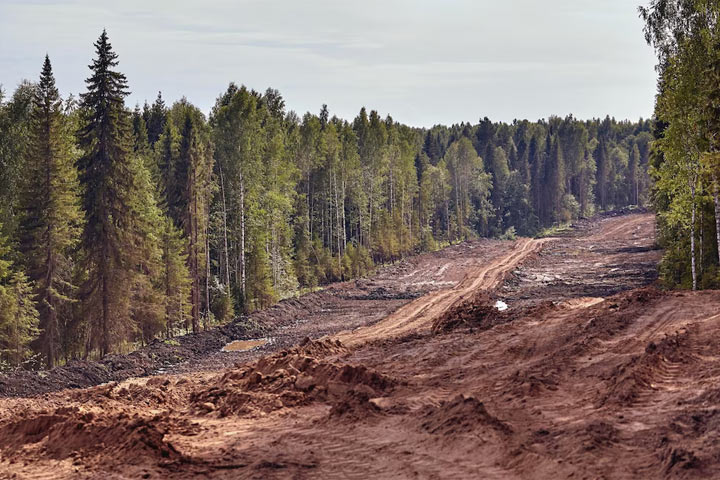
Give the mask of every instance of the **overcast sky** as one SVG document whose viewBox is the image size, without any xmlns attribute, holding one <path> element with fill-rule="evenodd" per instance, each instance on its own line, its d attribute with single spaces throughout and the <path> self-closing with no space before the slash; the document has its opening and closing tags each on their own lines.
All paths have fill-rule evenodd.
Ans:
<svg viewBox="0 0 720 480">
<path fill-rule="evenodd" d="M 50 55 L 61 94 L 82 92 L 96 39 L 105 27 L 132 89 L 131 105 L 154 99 L 160 89 L 168 104 L 184 96 L 207 112 L 230 81 L 263 91 L 270 86 L 281 91 L 289 110 L 317 112 L 327 102 L 331 113 L 351 120 L 362 106 L 393 116 L 394 120 L 417 126 L 477 121 L 482 117 L 505 121 L 521 118 L 535 119 L 572 113 L 579 119 L 611 115 L 619 119 L 651 116 L 655 89 L 654 56 L 644 41 L 636 9 L 638 0 L 297 0 L 0 0 L 0 83 L 10 92 L 21 79 L 37 79 L 45 52 Z"/>
</svg>

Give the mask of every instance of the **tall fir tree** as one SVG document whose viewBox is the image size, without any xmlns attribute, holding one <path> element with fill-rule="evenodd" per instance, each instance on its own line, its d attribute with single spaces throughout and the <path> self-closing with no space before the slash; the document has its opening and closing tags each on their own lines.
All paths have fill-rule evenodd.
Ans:
<svg viewBox="0 0 720 480">
<path fill-rule="evenodd" d="M 112 49 L 105 30 L 95 44 L 97 56 L 90 66 L 92 74 L 86 81 L 88 91 L 81 95 L 82 124 L 78 137 L 83 154 L 79 161 L 85 214 L 85 224 L 82 239 L 84 254 L 84 266 L 88 277 L 82 288 L 83 312 L 90 325 L 87 350 L 98 349 L 101 356 L 110 352 L 114 343 L 126 338 L 132 329 L 130 304 L 135 266 L 130 255 L 132 244 L 133 212 L 128 208 L 131 204 L 135 178 L 131 153 L 131 125 L 129 115 L 124 106 L 124 99 L 128 94 L 126 76 L 114 69 L 118 64 L 117 55 Z"/>
<path fill-rule="evenodd" d="M 164 131 L 167 120 L 167 108 L 160 92 L 158 92 L 158 96 L 152 106 L 148 106 L 146 102 L 143 112 L 143 117 L 147 130 L 148 140 L 151 146 L 154 146 Z"/>
<path fill-rule="evenodd" d="M 76 294 L 72 276 L 74 263 L 72 256 L 81 228 L 81 219 L 78 177 L 71 151 L 70 137 L 62 109 L 62 104 L 55 82 L 50 61 L 46 55 L 33 103 L 32 122 L 29 137 L 26 164 L 29 173 L 22 196 L 22 211 L 20 229 L 20 248 L 30 280 L 34 283 L 41 329 L 40 348 L 49 367 L 53 367 L 58 360 L 62 334 L 71 314 L 71 304 Z"/>
<path fill-rule="evenodd" d="M 207 273 L 208 262 L 207 255 L 209 205 L 212 187 L 213 151 L 209 130 L 203 114 L 194 106 L 184 100 L 175 104 L 171 111 L 171 121 L 178 124 L 180 134 L 177 158 L 168 170 L 167 204 L 170 217 L 174 219 L 178 227 L 182 228 L 188 241 L 187 259 L 191 282 L 192 331 L 199 331 L 201 317 L 209 313 L 209 279 Z"/>
</svg>

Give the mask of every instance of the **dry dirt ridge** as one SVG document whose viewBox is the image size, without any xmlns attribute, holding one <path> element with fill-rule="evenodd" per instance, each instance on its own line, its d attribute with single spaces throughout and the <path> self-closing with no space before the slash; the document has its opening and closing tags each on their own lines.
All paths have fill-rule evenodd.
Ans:
<svg viewBox="0 0 720 480">
<path fill-rule="evenodd" d="M 632 287 L 653 277 L 640 266 L 656 262 L 651 215 L 632 215 L 592 221 L 570 239 L 547 241 L 523 263 L 511 260 L 528 240 L 510 246 L 504 266 L 476 271 L 477 291 L 467 276 L 446 287 L 457 295 L 433 294 L 414 300 L 374 324 L 338 335 L 311 340 L 217 372 L 200 371 L 115 382 L 87 389 L 67 390 L 34 398 L 0 399 L 0 478 L 621 478 L 720 478 L 720 296 L 717 292 L 667 293 L 648 285 L 606 297 L 586 295 L 612 283 Z M 491 307 L 498 298 L 507 299 L 511 309 L 501 313 Z M 562 281 L 570 295 L 549 302 L 548 297 L 562 289 Z"/>
</svg>

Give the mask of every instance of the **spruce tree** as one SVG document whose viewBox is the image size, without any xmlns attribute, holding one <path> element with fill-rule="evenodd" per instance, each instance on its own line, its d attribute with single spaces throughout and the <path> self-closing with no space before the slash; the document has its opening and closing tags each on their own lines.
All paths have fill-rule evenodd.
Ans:
<svg viewBox="0 0 720 480">
<path fill-rule="evenodd" d="M 560 221 L 565 220 L 563 212 L 563 198 L 565 194 L 565 166 L 564 155 L 559 137 L 555 136 L 553 140 L 546 170 L 547 199 L 553 221 Z"/>
<path fill-rule="evenodd" d="M 167 110 L 161 92 L 158 92 L 158 95 L 155 101 L 151 107 L 146 106 L 143 113 L 143 118 L 147 128 L 148 139 L 151 146 L 154 146 L 164 131 L 167 120 Z"/>
<path fill-rule="evenodd" d="M 638 205 L 640 204 L 639 197 L 639 166 L 640 156 L 637 144 L 633 144 L 632 148 L 630 151 L 629 162 L 627 171 L 628 175 L 627 183 L 630 191 L 628 196 L 630 204 Z"/>
<path fill-rule="evenodd" d="M 199 331 L 201 315 L 206 315 L 209 310 L 209 279 L 207 273 L 207 237 L 209 205 L 212 184 L 211 177 L 214 159 L 209 129 L 201 112 L 185 100 L 173 105 L 174 121 L 180 123 L 180 144 L 177 158 L 168 170 L 171 175 L 167 183 L 167 195 L 168 213 L 175 221 L 177 226 L 182 228 L 188 240 L 188 266 L 192 283 L 191 291 L 192 321 L 193 331 Z"/>
<path fill-rule="evenodd" d="M 117 57 L 104 30 L 95 45 L 97 55 L 90 67 L 92 74 L 86 81 L 88 91 L 81 95 L 82 125 L 78 135 L 79 143 L 84 152 L 79 162 L 83 191 L 83 204 L 86 220 L 82 240 L 84 252 L 84 267 L 87 272 L 87 279 L 82 289 L 84 313 L 90 324 L 89 349 L 98 348 L 101 356 L 109 353 L 114 342 L 132 329 L 129 308 L 133 278 L 135 267 L 130 256 L 132 239 L 129 234 L 133 226 L 133 212 L 128 209 L 134 189 L 133 181 L 135 177 L 131 157 L 131 127 L 129 115 L 124 106 L 124 99 L 128 94 L 126 77 L 114 69 L 118 64 Z"/>
<path fill-rule="evenodd" d="M 535 215 L 541 227 L 545 225 L 545 218 L 544 214 L 545 210 L 543 200 L 543 175 L 545 167 L 544 157 L 540 143 L 537 136 L 532 136 L 529 146 L 529 161 L 531 168 L 531 183 L 530 187 L 531 199 Z"/>
<path fill-rule="evenodd" d="M 594 154 L 597 168 L 596 179 L 596 197 L 599 201 L 599 205 L 602 210 L 606 210 L 608 206 L 609 157 L 606 141 L 601 137 Z"/>
<path fill-rule="evenodd" d="M 22 218 L 20 228 L 20 248 L 30 280 L 34 282 L 41 329 L 40 348 L 50 368 L 56 364 L 64 325 L 69 322 L 70 305 L 76 293 L 72 281 L 73 260 L 72 255 L 81 227 L 81 219 L 78 178 L 74 164 L 60 97 L 56 87 L 49 58 L 46 56 L 41 75 L 34 99 L 26 162 L 28 173 L 22 199 Z"/>
</svg>

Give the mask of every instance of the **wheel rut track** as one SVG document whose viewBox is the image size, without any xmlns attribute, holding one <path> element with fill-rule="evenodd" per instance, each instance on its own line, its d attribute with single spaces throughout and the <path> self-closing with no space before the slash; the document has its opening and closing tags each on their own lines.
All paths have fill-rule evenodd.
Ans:
<svg viewBox="0 0 720 480">
<path fill-rule="evenodd" d="M 392 314 L 374 325 L 360 328 L 354 331 L 341 333 L 337 337 L 343 344 L 354 346 L 371 341 L 391 338 L 413 333 L 428 333 L 433 321 L 447 311 L 462 302 L 467 300 L 479 290 L 493 290 L 501 283 L 507 273 L 517 266 L 529 256 L 539 251 L 545 243 L 552 239 L 520 239 L 516 243 L 512 251 L 508 254 L 466 275 L 464 279 L 454 287 L 430 293 L 402 307 Z"/>
</svg>

